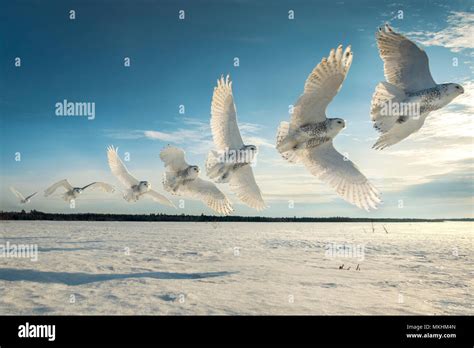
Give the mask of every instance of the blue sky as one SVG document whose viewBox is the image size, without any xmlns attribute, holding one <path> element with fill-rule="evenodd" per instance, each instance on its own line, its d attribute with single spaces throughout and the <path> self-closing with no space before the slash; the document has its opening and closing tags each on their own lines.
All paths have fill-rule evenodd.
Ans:
<svg viewBox="0 0 474 348">
<path fill-rule="evenodd" d="M 222 74 L 231 74 L 239 121 L 245 142 L 258 144 L 260 151 L 255 173 L 269 207 L 262 216 L 306 216 L 473 217 L 472 155 L 473 29 L 473 1 L 217 1 L 26 1 L 5 3 L 0 14 L 0 62 L 1 66 L 0 93 L 1 136 L 0 141 L 0 210 L 21 210 L 7 187 L 13 186 L 25 194 L 43 190 L 57 180 L 68 178 L 73 185 L 82 186 L 92 181 L 103 181 L 118 184 L 108 170 L 105 151 L 108 144 L 118 145 L 120 153 L 130 152 L 129 170 L 137 177 L 151 181 L 153 187 L 163 194 L 160 180 L 164 169 L 157 154 L 165 145 L 172 144 L 185 148 L 189 162 L 203 166 L 207 151 L 212 147 L 209 125 L 210 102 L 216 79 Z M 350 157 L 383 194 L 384 204 L 377 212 L 366 213 L 345 202 L 303 168 L 285 163 L 272 146 L 279 121 L 288 119 L 288 106 L 294 103 L 302 91 L 306 77 L 318 62 L 340 43 L 353 46 L 354 61 L 341 91 L 329 107 L 328 116 L 345 118 L 349 126 L 334 140 L 336 148 Z M 370 101 L 376 84 L 383 79 L 383 65 L 376 48 L 374 34 L 377 27 L 386 22 L 419 43 L 428 53 L 432 74 L 437 83 L 456 82 L 465 85 L 466 95 L 431 117 L 417 135 L 381 154 L 370 148 L 377 135 L 369 120 Z M 84 193 L 77 203 L 74 212 L 167 213 L 211 213 L 202 203 L 185 199 L 185 208 L 175 211 L 145 200 L 129 205 L 117 195 Z M 93 121 L 83 117 L 56 117 L 54 105 L 64 99 L 76 102 L 95 102 L 97 115 Z M 41 194 L 27 207 L 45 211 L 71 212 L 70 207 L 57 197 L 45 198 Z M 237 215 L 257 215 L 254 211 L 240 204 L 224 186 L 220 187 L 234 203 Z M 185 10 L 185 20 L 178 20 L 178 10 Z M 124 57 L 131 58 L 131 67 L 124 67 Z M 76 20 L 69 20 L 69 10 L 75 10 Z M 15 57 L 21 57 L 21 67 L 14 67 Z M 289 9 L 295 12 L 294 20 L 287 19 Z M 180 104 L 185 106 L 185 115 L 178 113 Z M 15 161 L 16 152 L 21 153 L 21 161 Z M 234 67 L 234 57 L 239 59 L 240 66 Z"/>
</svg>

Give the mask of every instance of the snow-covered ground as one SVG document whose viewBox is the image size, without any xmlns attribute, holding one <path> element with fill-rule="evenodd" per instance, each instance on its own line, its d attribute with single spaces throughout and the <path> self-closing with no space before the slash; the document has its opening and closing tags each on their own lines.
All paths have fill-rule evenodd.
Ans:
<svg viewBox="0 0 474 348">
<path fill-rule="evenodd" d="M 466 222 L 374 224 L 374 233 L 369 223 L 171 223 L 120 222 L 24 222 L 0 221 L 0 246 L 34 245 L 38 248 L 37 261 L 12 255 L 0 255 L 0 314 L 148 314 L 153 315 L 202 314 L 474 314 L 474 274 L 473 223 Z"/>
</svg>

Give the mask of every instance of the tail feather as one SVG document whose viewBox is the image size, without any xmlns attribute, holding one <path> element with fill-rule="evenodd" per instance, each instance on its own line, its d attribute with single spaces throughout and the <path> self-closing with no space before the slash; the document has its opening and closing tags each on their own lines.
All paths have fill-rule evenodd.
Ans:
<svg viewBox="0 0 474 348">
<path fill-rule="evenodd" d="M 277 141 L 276 143 L 277 147 L 281 145 L 284 139 L 288 136 L 289 132 L 289 126 L 290 128 L 289 122 L 284 121 L 282 122 L 281 122 L 277 132 Z"/>
<path fill-rule="evenodd" d="M 205 165 L 206 169 L 206 173 L 209 178 L 218 183 L 225 183 L 229 182 L 230 178 L 230 172 L 226 164 L 222 162 L 219 158 L 218 154 L 214 151 L 210 151 L 208 154 Z"/>
<path fill-rule="evenodd" d="M 288 162 L 294 163 L 298 162 L 298 157 L 295 150 L 293 148 L 296 144 L 289 136 L 290 125 L 289 122 L 284 121 L 281 122 L 277 132 L 276 141 L 276 146 L 278 150 L 284 159 L 290 161 Z"/>
<path fill-rule="evenodd" d="M 134 193 L 132 189 L 127 189 L 129 190 L 122 191 L 123 197 L 127 202 L 136 202 L 137 200 L 137 198 Z"/>
<path fill-rule="evenodd" d="M 171 194 L 176 194 L 175 190 L 177 186 L 177 178 L 175 174 L 171 172 L 166 172 L 163 174 L 162 185 L 163 183 L 163 188 L 168 192 L 173 193 Z"/>
<path fill-rule="evenodd" d="M 405 92 L 397 87 L 387 82 L 380 82 L 376 88 L 372 98 L 371 109 L 371 117 L 375 129 L 382 133 L 388 132 L 396 123 L 400 115 L 393 114 L 391 106 L 402 102 L 406 97 Z"/>
</svg>

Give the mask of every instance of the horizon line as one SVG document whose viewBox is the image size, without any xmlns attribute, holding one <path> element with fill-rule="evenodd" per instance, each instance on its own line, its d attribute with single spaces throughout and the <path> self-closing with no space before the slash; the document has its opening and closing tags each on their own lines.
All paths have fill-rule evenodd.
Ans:
<svg viewBox="0 0 474 348">
<path fill-rule="evenodd" d="M 210 221 L 220 220 L 232 222 L 239 222 L 231 220 L 257 220 L 262 222 L 276 220 L 284 220 L 274 222 L 286 222 L 327 220 L 337 222 L 351 221 L 370 222 L 398 222 L 402 221 L 423 222 L 463 221 L 474 221 L 473 217 L 449 218 L 426 218 L 390 217 L 375 217 L 377 218 L 363 217 L 331 216 L 321 217 L 308 217 L 285 216 L 277 217 L 232 215 L 224 216 L 199 214 L 201 215 L 177 214 L 151 213 L 145 214 L 117 213 L 94 213 L 90 212 L 82 213 L 47 213 L 36 210 L 31 210 L 27 212 L 23 210 L 19 211 L 0 211 L 0 220 L 6 221 L 25 220 L 71 221 L 65 217 L 78 218 L 83 218 L 87 216 L 94 218 L 107 217 L 116 217 L 118 220 L 97 220 L 77 219 L 77 221 L 128 221 L 123 219 L 128 217 L 135 218 L 157 217 L 163 219 L 158 221 L 204 221 L 201 219 L 206 219 Z M 21 217 L 32 217 L 38 215 L 47 219 L 21 219 Z M 131 221 L 154 221 L 152 220 L 128 220 Z M 179 220 L 187 217 L 188 220 Z M 59 217 L 63 219 L 56 219 Z"/>
</svg>

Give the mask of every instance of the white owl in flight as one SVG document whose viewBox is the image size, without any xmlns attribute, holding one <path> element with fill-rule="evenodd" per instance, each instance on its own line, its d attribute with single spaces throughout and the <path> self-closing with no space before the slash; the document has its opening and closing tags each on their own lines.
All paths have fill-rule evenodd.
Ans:
<svg viewBox="0 0 474 348">
<path fill-rule="evenodd" d="M 64 179 L 55 183 L 45 190 L 44 196 L 47 197 L 54 193 L 58 188 L 62 188 L 66 190 L 65 191 L 62 197 L 65 201 L 69 202 L 74 200 L 78 198 L 86 189 L 91 189 L 98 188 L 105 192 L 112 193 L 116 191 L 113 186 L 103 182 L 94 182 L 87 185 L 83 187 L 74 187 L 66 180 L 68 179 Z"/>
<path fill-rule="evenodd" d="M 33 197 L 38 193 L 36 192 L 34 193 L 26 197 L 25 197 L 16 189 L 12 186 L 13 187 L 10 187 L 11 192 L 18 198 L 20 204 L 26 204 L 31 202 L 32 197 Z"/>
<path fill-rule="evenodd" d="M 257 146 L 244 144 L 237 124 L 236 109 L 234 102 L 232 90 L 232 83 L 227 75 L 226 80 L 222 77 L 217 81 L 217 85 L 214 90 L 211 107 L 211 122 L 210 120 L 214 143 L 217 151 L 213 150 L 209 152 L 206 163 L 206 168 L 207 176 L 217 183 L 228 183 L 231 189 L 243 203 L 257 210 L 261 210 L 266 207 L 260 189 L 255 180 L 251 165 L 257 153 Z"/>
<path fill-rule="evenodd" d="M 168 146 L 160 152 L 160 157 L 165 165 L 165 172 L 163 178 L 163 186 L 165 190 L 175 195 L 188 196 L 192 198 L 200 200 L 212 209 L 220 214 L 227 215 L 233 211 L 231 204 L 225 195 L 218 189 L 214 183 L 199 178 L 200 168 L 195 165 L 189 165 L 185 160 L 185 154 L 183 150 L 179 148 Z"/>
<path fill-rule="evenodd" d="M 345 128 L 345 120 L 338 118 L 326 118 L 326 108 L 339 91 L 351 65 L 353 55 L 349 46 L 343 51 L 342 44 L 336 49 L 332 49 L 328 58 L 323 58 L 310 74 L 305 82 L 304 91 L 294 106 L 290 122 L 281 122 L 277 135 L 277 149 L 285 159 L 293 163 L 302 163 L 314 175 L 332 187 L 342 198 L 358 207 L 366 210 L 375 209 L 381 201 L 377 190 L 359 170 L 355 164 L 346 158 L 333 147 L 333 140 L 341 130 Z"/>
<path fill-rule="evenodd" d="M 151 184 L 147 181 L 140 181 L 130 174 L 118 155 L 118 148 L 116 149 L 110 145 L 107 150 L 108 163 L 112 173 L 121 183 L 125 188 L 126 190 L 123 194 L 123 198 L 128 202 L 136 202 L 142 197 L 148 197 L 161 204 L 173 207 L 175 207 L 173 203 L 168 198 L 151 189 Z"/>
<path fill-rule="evenodd" d="M 375 128 L 382 134 L 373 147 L 381 150 L 397 143 L 419 130 L 423 125 L 428 114 L 447 105 L 455 98 L 464 92 L 463 87 L 456 83 L 436 84 L 431 75 L 427 54 L 414 43 L 402 35 L 395 33 L 390 26 L 386 25 L 378 30 L 376 37 L 380 55 L 384 63 L 384 73 L 387 81 L 378 84 L 372 99 L 371 112 L 371 118 Z"/>
</svg>

